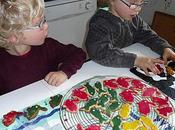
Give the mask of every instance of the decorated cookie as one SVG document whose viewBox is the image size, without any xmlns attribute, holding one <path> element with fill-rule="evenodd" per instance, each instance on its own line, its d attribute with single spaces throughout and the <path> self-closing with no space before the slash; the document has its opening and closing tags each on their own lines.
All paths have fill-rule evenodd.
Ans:
<svg viewBox="0 0 175 130">
<path fill-rule="evenodd" d="M 142 93 L 142 96 L 145 97 L 152 97 L 158 95 L 159 96 L 160 94 L 159 90 L 157 88 L 151 87 L 148 87 L 144 88 L 144 89 Z"/>
<path fill-rule="evenodd" d="M 77 112 L 78 110 L 77 103 L 80 101 L 77 99 L 68 99 L 64 102 L 63 107 L 65 107 L 67 111 L 72 112 Z"/>
<path fill-rule="evenodd" d="M 111 121 L 110 120 L 111 127 L 112 125 L 113 130 L 120 130 L 120 126 L 122 121 L 118 115 L 114 117 L 113 117 Z"/>
<path fill-rule="evenodd" d="M 92 125 L 94 124 L 91 125 L 84 129 L 87 130 L 101 130 L 101 129 L 100 125 Z"/>
<path fill-rule="evenodd" d="M 109 105 L 107 108 L 111 111 L 109 112 L 114 112 L 119 109 L 119 108 L 121 104 L 122 103 L 117 100 L 113 100 Z"/>
<path fill-rule="evenodd" d="M 46 107 L 42 107 L 39 105 L 35 105 L 31 107 L 29 107 L 27 108 L 25 114 L 26 118 L 29 120 L 34 119 L 38 114 L 40 110 L 43 111 L 47 111 L 47 108 Z"/>
<path fill-rule="evenodd" d="M 174 75 L 174 72 L 173 68 L 168 66 L 167 68 L 166 66 L 166 71 L 168 75 Z"/>
<path fill-rule="evenodd" d="M 140 119 L 140 120 L 143 124 L 148 130 L 158 130 L 158 128 L 153 122 L 151 119 L 145 116 L 141 116 Z"/>
<path fill-rule="evenodd" d="M 134 91 L 130 89 L 126 89 L 119 94 L 121 96 L 122 100 L 129 103 L 133 103 L 134 101 L 134 95 L 138 94 Z"/>
<path fill-rule="evenodd" d="M 93 96 L 95 93 L 96 92 L 94 87 L 92 87 L 88 82 L 83 86 L 85 86 L 87 91 L 89 95 Z"/>
<path fill-rule="evenodd" d="M 111 98 L 110 101 L 112 101 L 115 100 L 113 101 L 118 100 L 117 92 L 115 90 L 108 88 L 108 93 Z"/>
<path fill-rule="evenodd" d="M 159 115 L 164 118 L 168 118 L 174 111 L 172 107 L 170 106 L 165 106 L 167 107 L 157 108 L 156 110 Z"/>
<path fill-rule="evenodd" d="M 116 79 L 111 79 L 109 80 L 104 80 L 103 82 L 104 86 L 108 87 L 109 88 L 114 90 L 118 88 L 119 88 L 119 86 L 117 82 L 116 83 Z"/>
<path fill-rule="evenodd" d="M 131 81 L 132 87 L 134 90 L 142 90 L 147 86 L 140 81 L 141 80 L 134 79 Z"/>
<path fill-rule="evenodd" d="M 150 110 L 151 106 L 155 106 L 155 104 L 151 102 L 150 102 L 147 100 L 143 100 L 137 103 L 138 104 L 138 108 L 141 115 L 143 115 L 147 116 L 150 112 Z"/>
<path fill-rule="evenodd" d="M 125 104 L 123 104 L 119 110 L 119 115 L 122 119 L 126 119 L 129 118 L 131 109 L 131 105 L 127 103 Z"/>
<path fill-rule="evenodd" d="M 152 97 L 151 100 L 152 98 L 152 102 L 156 103 L 158 106 L 159 107 L 165 106 L 169 106 L 169 102 L 168 97 L 163 98 L 159 97 Z"/>
<path fill-rule="evenodd" d="M 19 116 L 23 115 L 25 113 L 21 112 L 12 111 L 10 112 L 5 115 L 3 115 L 3 119 L 2 122 L 5 126 L 9 126 L 10 125 L 14 122 L 15 122 L 16 117 Z"/>
<path fill-rule="evenodd" d="M 142 127 L 142 123 L 138 120 L 133 120 L 135 121 L 127 122 L 122 122 L 121 126 L 122 128 L 122 130 L 137 130 L 141 125 Z"/>
<path fill-rule="evenodd" d="M 51 99 L 49 102 L 50 106 L 53 108 L 59 105 L 63 96 L 59 94 L 57 95 L 49 98 Z"/>
<path fill-rule="evenodd" d="M 98 102 L 98 106 L 102 107 L 106 107 L 104 106 L 109 102 L 110 98 L 111 97 L 107 94 L 103 94 L 99 97 Z"/>
<path fill-rule="evenodd" d="M 77 98 L 80 100 L 85 101 L 87 101 L 89 99 L 89 95 L 84 91 L 81 89 L 74 89 L 72 92 L 72 97 Z"/>
<path fill-rule="evenodd" d="M 88 112 L 90 112 L 90 110 L 93 106 L 97 105 L 98 99 L 99 98 L 93 98 L 89 100 L 84 106 L 85 107 L 80 108 L 80 110 Z"/>
<path fill-rule="evenodd" d="M 95 88 L 97 91 L 99 96 L 100 95 L 106 93 L 106 90 L 104 90 L 102 85 L 100 81 L 99 83 L 98 80 L 95 84 Z"/>
<path fill-rule="evenodd" d="M 129 88 L 129 84 L 127 79 L 125 78 L 119 77 L 117 80 L 117 82 L 120 86 L 121 87 L 125 89 L 128 89 Z"/>
<path fill-rule="evenodd" d="M 90 111 L 90 115 L 91 114 L 97 119 L 98 119 L 101 124 L 105 123 L 106 121 L 107 123 L 108 118 L 107 120 L 107 116 L 106 116 L 100 111 L 101 110 L 95 107 L 92 107 Z"/>
</svg>

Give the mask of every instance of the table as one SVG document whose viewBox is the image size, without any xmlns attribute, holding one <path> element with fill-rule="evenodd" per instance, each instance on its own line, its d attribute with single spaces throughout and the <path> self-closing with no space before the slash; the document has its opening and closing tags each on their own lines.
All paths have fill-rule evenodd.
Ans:
<svg viewBox="0 0 175 130">
<path fill-rule="evenodd" d="M 68 80 L 58 87 L 51 86 L 47 84 L 44 80 L 41 80 L 26 86 L 17 90 L 11 92 L 4 95 L 0 96 L 0 109 L 1 107 L 0 114 L 0 119 L 5 114 L 12 110 L 14 110 L 19 111 L 40 101 L 47 98 L 57 94 L 59 93 L 62 94 L 66 93 L 71 87 L 82 81 L 98 75 L 110 75 L 127 76 L 135 78 L 139 78 L 132 73 L 131 73 L 128 68 L 118 68 L 106 67 L 98 64 L 92 61 L 89 61 L 84 64 L 80 70 Z M 139 55 L 145 55 L 155 57 L 155 58 L 160 56 L 159 55 L 153 52 L 148 48 L 146 47 L 142 47 L 144 46 L 138 43 L 123 49 L 125 51 L 133 52 Z M 45 130 L 40 128 L 41 129 L 34 129 L 37 130 Z M 28 129 L 26 128 L 25 130 L 30 130 L 30 128 Z"/>
</svg>

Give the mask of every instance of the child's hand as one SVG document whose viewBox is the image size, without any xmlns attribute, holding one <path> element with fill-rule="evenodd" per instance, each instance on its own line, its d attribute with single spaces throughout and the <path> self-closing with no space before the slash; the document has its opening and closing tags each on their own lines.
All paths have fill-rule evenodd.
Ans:
<svg viewBox="0 0 175 130">
<path fill-rule="evenodd" d="M 137 57 L 135 61 L 135 66 L 139 67 L 140 68 L 147 74 L 145 75 L 149 75 L 148 69 L 149 70 L 153 72 L 153 73 L 157 75 L 158 74 L 160 74 L 160 72 L 158 68 L 157 69 L 156 64 L 162 64 L 165 62 L 163 60 L 151 58 L 149 57 Z"/>
<path fill-rule="evenodd" d="M 48 84 L 55 86 L 59 86 L 61 84 L 66 80 L 68 79 L 67 75 L 62 71 L 58 71 L 54 72 L 51 72 L 46 75 L 45 80 Z"/>
<path fill-rule="evenodd" d="M 172 60 L 175 61 L 175 53 L 173 52 L 174 51 L 169 48 L 165 48 L 164 51 L 163 56 L 164 64 L 166 65 L 168 60 Z"/>
</svg>

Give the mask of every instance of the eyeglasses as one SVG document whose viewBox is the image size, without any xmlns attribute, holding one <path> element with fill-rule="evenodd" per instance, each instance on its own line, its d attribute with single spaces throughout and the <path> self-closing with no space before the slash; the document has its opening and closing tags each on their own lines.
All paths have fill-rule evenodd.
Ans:
<svg viewBox="0 0 175 130">
<path fill-rule="evenodd" d="M 26 30 L 31 30 L 42 29 L 45 23 L 47 22 L 45 16 L 42 21 L 39 21 L 41 22 L 33 26 L 30 26 L 24 29 L 24 30 L 28 31 Z"/>
<path fill-rule="evenodd" d="M 141 8 L 142 7 L 148 3 L 148 1 L 143 1 L 143 2 L 139 4 L 135 3 L 131 3 L 127 1 L 123 0 L 119 0 L 121 1 L 131 9 Z"/>
</svg>

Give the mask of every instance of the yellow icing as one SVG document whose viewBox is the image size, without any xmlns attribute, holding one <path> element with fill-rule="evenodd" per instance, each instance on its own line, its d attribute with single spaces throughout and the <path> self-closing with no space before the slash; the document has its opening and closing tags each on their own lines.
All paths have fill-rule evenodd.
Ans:
<svg viewBox="0 0 175 130">
<path fill-rule="evenodd" d="M 119 115 L 122 119 L 126 119 L 129 118 L 131 107 L 131 105 L 127 103 L 125 104 L 123 104 L 119 110 Z"/>
<path fill-rule="evenodd" d="M 149 129 L 154 130 L 158 130 L 158 128 L 153 122 L 151 119 L 145 116 L 141 116 L 140 119 L 140 120 L 144 125 L 145 126 Z"/>
<path fill-rule="evenodd" d="M 128 122 L 123 122 L 121 126 L 122 126 L 122 130 L 135 130 L 141 126 L 142 126 L 142 123 L 138 120 L 134 120 L 136 121 Z"/>
<path fill-rule="evenodd" d="M 148 128 L 144 126 L 141 126 L 136 129 L 138 130 L 150 130 Z"/>
</svg>

